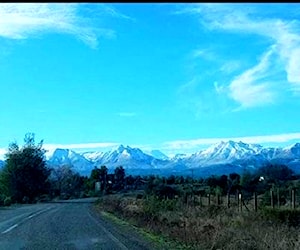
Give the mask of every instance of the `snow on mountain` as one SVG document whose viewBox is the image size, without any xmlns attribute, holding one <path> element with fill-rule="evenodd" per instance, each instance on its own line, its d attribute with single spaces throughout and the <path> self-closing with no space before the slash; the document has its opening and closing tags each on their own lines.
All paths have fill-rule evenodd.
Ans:
<svg viewBox="0 0 300 250">
<path fill-rule="evenodd" d="M 85 152 L 81 154 L 84 158 L 88 159 L 89 161 L 96 162 L 100 161 L 105 153 L 100 151 L 101 152 Z"/>
<path fill-rule="evenodd" d="M 52 166 L 56 166 L 69 165 L 82 174 L 89 175 L 91 171 L 94 167 L 99 167 L 104 165 L 110 169 L 114 169 L 115 167 L 122 166 L 126 169 L 131 170 L 151 170 L 158 169 L 165 166 L 168 162 L 158 159 L 157 159 L 150 155 L 146 154 L 141 150 L 137 148 L 132 148 L 128 146 L 124 147 L 125 146 L 121 145 L 116 148 L 106 152 L 93 152 L 77 153 L 71 150 L 65 149 L 56 149 L 53 153 L 53 155 L 48 158 L 48 165 Z"/>
<path fill-rule="evenodd" d="M 270 147 L 266 148 L 263 148 L 260 152 L 260 153 L 265 159 L 269 160 L 279 157 L 281 155 L 283 155 L 283 149 L 281 148 L 277 148 Z"/>
<path fill-rule="evenodd" d="M 255 144 L 248 144 L 241 142 L 228 141 L 228 142 L 221 141 L 221 142 L 213 145 L 206 149 L 193 154 L 187 159 L 188 165 L 207 165 L 225 163 L 230 163 L 236 160 L 245 159 L 250 157 L 259 153 L 262 148 L 262 146 Z"/>
<path fill-rule="evenodd" d="M 186 158 L 190 156 L 188 154 L 178 153 L 180 154 L 176 154 L 172 157 L 171 158 L 170 160 L 175 161 L 181 160 Z"/>
<path fill-rule="evenodd" d="M 107 152 L 103 154 L 101 160 L 99 159 L 98 163 L 105 165 L 109 168 L 109 167 L 113 167 L 122 166 L 128 168 L 128 169 L 133 168 L 138 168 L 142 169 L 151 168 L 155 168 L 160 165 L 161 161 L 161 160 L 157 159 L 152 156 L 146 154 L 141 150 L 137 148 L 132 148 L 128 146 L 125 147 L 121 144 L 118 148 Z"/>
<path fill-rule="evenodd" d="M 282 150 L 283 152 L 279 156 L 283 157 L 285 156 L 287 158 L 300 158 L 300 143 L 297 143 L 288 147 L 286 147 Z"/>
<path fill-rule="evenodd" d="M 61 166 L 63 165 L 67 165 L 71 167 L 76 171 L 83 174 L 87 174 L 89 175 L 94 166 L 93 162 L 90 161 L 80 154 L 68 149 L 59 149 L 58 147 L 48 159 L 48 165 L 55 167 Z"/>
<path fill-rule="evenodd" d="M 279 148 L 268 147 L 270 148 L 263 148 L 260 153 L 260 154 L 264 156 L 266 160 L 270 160 L 274 161 L 279 160 L 283 163 L 287 163 L 290 161 L 300 158 L 300 143 L 297 143 L 290 146 L 283 148 L 277 147 Z"/>
<path fill-rule="evenodd" d="M 240 170 L 246 168 L 256 168 L 268 162 L 282 163 L 293 166 L 293 169 L 300 169 L 300 142 L 285 148 L 265 148 L 260 145 L 254 144 L 249 144 L 241 142 L 228 141 L 226 142 L 222 141 L 205 149 L 189 155 L 183 154 L 178 154 L 170 158 L 165 155 L 159 150 L 154 150 L 146 154 L 140 149 L 121 145 L 107 152 L 93 152 L 77 153 L 68 149 L 57 149 L 52 152 L 48 152 L 48 164 L 54 166 L 69 165 L 82 174 L 89 175 L 92 169 L 104 165 L 111 169 L 122 165 L 128 172 L 138 174 L 149 174 L 154 173 L 158 174 L 164 172 L 180 174 L 185 172 L 187 173 L 192 169 L 202 172 L 209 173 L 218 173 L 226 170 L 227 172 Z"/>
<path fill-rule="evenodd" d="M 149 156 L 150 155 L 157 159 L 164 160 L 168 160 L 169 158 L 168 156 L 163 153 L 159 150 L 152 150 L 149 152 Z"/>
</svg>

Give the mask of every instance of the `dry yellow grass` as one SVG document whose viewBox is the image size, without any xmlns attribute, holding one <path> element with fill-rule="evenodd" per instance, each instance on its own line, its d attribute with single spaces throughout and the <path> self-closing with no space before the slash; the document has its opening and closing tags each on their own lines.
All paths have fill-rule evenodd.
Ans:
<svg viewBox="0 0 300 250">
<path fill-rule="evenodd" d="M 228 249 L 232 250 L 249 249 L 265 250 L 263 249 L 289 250 L 300 249 L 300 235 L 297 228 L 289 226 L 285 223 L 273 220 L 260 212 L 256 213 L 252 211 L 248 211 L 238 212 L 236 208 L 228 209 L 224 207 L 213 205 L 209 207 L 191 206 L 187 206 L 178 202 L 170 201 L 160 201 L 154 198 L 144 199 L 136 199 L 133 197 L 123 197 L 116 195 L 112 195 L 101 198 L 98 205 L 105 211 L 112 213 L 125 220 L 152 233 L 162 235 L 171 240 L 181 242 L 185 247 L 181 245 L 173 249 Z"/>
</svg>

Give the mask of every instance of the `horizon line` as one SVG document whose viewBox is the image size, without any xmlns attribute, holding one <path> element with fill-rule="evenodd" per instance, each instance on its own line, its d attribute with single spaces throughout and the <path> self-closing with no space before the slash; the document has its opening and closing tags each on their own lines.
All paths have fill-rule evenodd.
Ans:
<svg viewBox="0 0 300 250">
<path fill-rule="evenodd" d="M 133 146 L 130 146 L 127 144 L 116 142 L 85 143 L 63 144 L 44 144 L 43 147 L 45 150 L 50 151 L 60 148 L 61 149 L 68 149 L 74 151 L 87 152 L 93 149 L 95 150 L 91 152 L 97 152 L 97 149 L 112 149 L 120 146 L 121 145 L 126 145 L 132 148 L 138 148 L 144 151 L 159 150 L 164 152 L 169 152 L 169 154 L 176 154 L 175 151 L 181 150 L 180 154 L 181 153 L 185 153 L 181 151 L 197 151 L 202 145 L 202 147 L 206 145 L 209 146 L 222 142 L 228 142 L 230 141 L 247 143 L 248 144 L 256 144 L 285 143 L 300 139 L 300 133 L 288 133 L 284 134 L 269 135 L 257 136 L 238 137 L 208 138 L 204 138 L 188 140 L 177 140 L 164 142 L 160 144 L 154 145 L 133 144 Z M 6 154 L 7 150 L 4 148 L 0 148 L 0 160 Z"/>
</svg>

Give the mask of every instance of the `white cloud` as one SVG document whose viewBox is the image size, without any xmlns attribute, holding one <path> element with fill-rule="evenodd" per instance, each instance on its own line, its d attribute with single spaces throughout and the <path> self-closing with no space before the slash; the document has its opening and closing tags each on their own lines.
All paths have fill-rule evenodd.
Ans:
<svg viewBox="0 0 300 250">
<path fill-rule="evenodd" d="M 266 79 L 277 73 L 283 75 L 283 71 L 280 67 L 276 67 L 276 64 L 280 63 L 284 65 L 285 74 L 287 83 L 290 83 L 291 89 L 296 92 L 300 90 L 300 22 L 297 20 L 289 20 L 288 17 L 280 17 L 268 16 L 268 10 L 277 6 L 267 5 L 262 6 L 266 9 L 259 9 L 256 5 L 234 4 L 194 4 L 184 8 L 182 13 L 188 13 L 196 15 L 200 20 L 204 27 L 213 30 L 221 30 L 232 33 L 253 34 L 263 37 L 270 43 L 272 50 L 266 49 L 261 60 L 258 64 L 246 70 L 238 75 L 231 81 L 228 94 L 244 108 L 247 107 L 262 106 L 274 102 L 276 93 L 281 94 L 275 80 L 275 88 L 272 79 L 272 84 Z M 276 57 L 279 60 L 269 60 L 272 54 L 272 59 Z M 295 7 L 285 5 L 285 9 Z M 266 80 L 261 81 L 262 77 Z M 225 66 L 222 70 L 226 70 Z"/>
<path fill-rule="evenodd" d="M 269 66 L 270 62 L 270 58 L 273 52 L 273 49 L 271 49 L 263 56 L 258 64 L 252 68 L 244 72 L 233 80 L 229 86 L 230 96 L 236 101 L 240 103 L 243 108 L 258 106 L 265 104 L 272 103 L 274 102 L 275 94 L 272 89 L 271 84 L 265 80 Z"/>
<path fill-rule="evenodd" d="M 287 78 L 289 82 L 294 83 L 298 85 L 300 85 L 300 48 L 296 48 L 298 49 L 294 49 L 290 57 L 286 66 L 287 74 Z"/>
<path fill-rule="evenodd" d="M 104 5 L 92 5 L 92 7 L 96 9 L 87 13 L 90 15 L 83 15 L 79 10 L 84 10 L 85 4 L 67 3 L 0 3 L 0 36 L 11 39 L 24 39 L 37 34 L 53 32 L 73 35 L 93 48 L 97 47 L 99 36 L 103 36 L 110 37 L 114 36 L 114 30 L 108 29 L 100 28 L 97 22 L 98 7 L 111 16 L 115 16 L 119 14 L 112 8 L 108 8 Z M 121 14 L 118 15 L 122 18 Z"/>
<path fill-rule="evenodd" d="M 219 82 L 214 82 L 214 86 L 215 90 L 218 94 L 222 94 L 220 93 L 224 92 L 225 89 L 224 86 L 221 86 L 217 83 Z"/>
<path fill-rule="evenodd" d="M 4 156 L 7 151 L 6 149 L 0 148 L 0 160 L 3 160 L 4 158 Z"/>
<path fill-rule="evenodd" d="M 220 69 L 223 72 L 227 74 L 230 74 L 239 69 L 240 69 L 241 65 L 242 64 L 238 61 L 232 60 L 233 61 L 228 61 L 223 64 Z"/>
<path fill-rule="evenodd" d="M 48 150 L 52 150 L 57 148 L 74 149 L 87 149 L 104 148 L 113 147 L 119 145 L 120 143 L 107 142 L 103 142 L 101 143 L 92 143 L 74 144 L 44 144 L 44 148 Z"/>
<path fill-rule="evenodd" d="M 216 56 L 211 49 L 197 49 L 192 52 L 192 57 L 195 58 L 201 58 L 207 60 L 212 61 L 216 60 Z"/>
<path fill-rule="evenodd" d="M 101 142 L 99 143 L 93 143 L 65 144 L 43 144 L 43 148 L 48 151 L 46 154 L 46 155 L 51 154 L 54 150 L 58 148 L 75 150 L 75 151 L 79 152 L 80 151 L 97 150 L 102 149 L 105 151 L 120 145 L 120 143 L 110 142 Z M 5 158 L 4 157 L 4 156 L 8 149 L 0 148 L 0 160 Z"/>
</svg>

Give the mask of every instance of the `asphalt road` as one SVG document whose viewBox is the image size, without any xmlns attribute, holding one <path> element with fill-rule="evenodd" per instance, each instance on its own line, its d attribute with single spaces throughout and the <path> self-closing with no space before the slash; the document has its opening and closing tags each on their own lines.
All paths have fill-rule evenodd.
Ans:
<svg viewBox="0 0 300 250">
<path fill-rule="evenodd" d="M 66 202 L 47 203 L 30 205 L 13 206 L 9 208 L 0 208 L 0 250 L 7 250 L 28 249 L 32 250 L 61 249 L 66 250 L 73 249 L 120 249 L 124 250 L 128 249 L 132 250 L 145 249 L 153 249 L 150 245 L 134 232 L 120 227 L 111 223 L 92 210 L 92 204 L 96 199 L 82 199 L 78 200 L 73 200 Z"/>
</svg>

